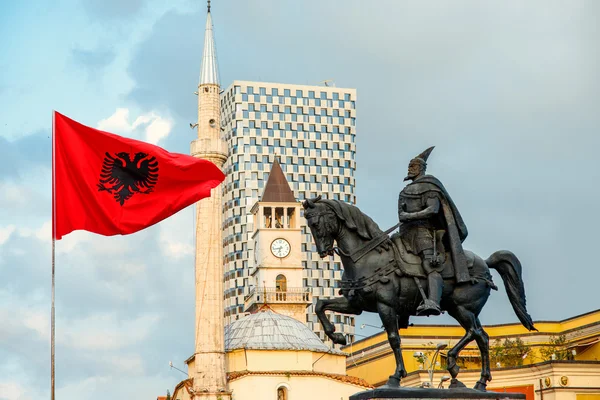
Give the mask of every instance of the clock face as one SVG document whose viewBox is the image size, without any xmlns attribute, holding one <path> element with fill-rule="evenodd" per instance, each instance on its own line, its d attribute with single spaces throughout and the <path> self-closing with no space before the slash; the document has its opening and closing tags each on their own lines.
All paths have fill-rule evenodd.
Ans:
<svg viewBox="0 0 600 400">
<path fill-rule="evenodd" d="M 278 238 L 273 241 L 271 245 L 271 251 L 273 255 L 279 258 L 283 258 L 287 256 L 290 252 L 291 248 L 290 244 L 287 240 L 280 238 Z"/>
</svg>

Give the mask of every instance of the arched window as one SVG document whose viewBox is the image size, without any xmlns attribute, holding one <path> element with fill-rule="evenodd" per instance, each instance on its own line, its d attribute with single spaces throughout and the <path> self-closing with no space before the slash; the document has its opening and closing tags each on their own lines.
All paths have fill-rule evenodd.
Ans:
<svg viewBox="0 0 600 400">
<path fill-rule="evenodd" d="M 282 386 L 277 389 L 277 400 L 288 400 L 287 392 L 287 388 L 286 388 Z"/>
<path fill-rule="evenodd" d="M 285 298 L 287 290 L 287 281 L 286 277 L 282 274 L 279 274 L 276 278 L 276 300 L 283 301 L 285 300 Z"/>
</svg>

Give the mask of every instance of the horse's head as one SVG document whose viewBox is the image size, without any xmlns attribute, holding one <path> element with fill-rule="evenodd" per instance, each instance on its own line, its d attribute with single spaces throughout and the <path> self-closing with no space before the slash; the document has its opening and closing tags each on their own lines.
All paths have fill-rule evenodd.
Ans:
<svg viewBox="0 0 600 400">
<path fill-rule="evenodd" d="M 304 215 L 307 221 L 307 224 L 310 229 L 316 245 L 318 254 L 322 258 L 328 255 L 334 255 L 334 241 L 339 233 L 340 225 L 339 219 L 334 210 L 324 202 L 320 202 L 322 196 L 319 196 L 314 199 L 308 199 L 303 202 L 303 206 L 305 210 Z"/>
</svg>

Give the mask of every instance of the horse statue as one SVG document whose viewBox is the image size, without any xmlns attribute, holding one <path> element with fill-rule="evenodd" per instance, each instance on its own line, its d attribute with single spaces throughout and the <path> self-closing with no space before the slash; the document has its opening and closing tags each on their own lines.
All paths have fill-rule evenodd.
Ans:
<svg viewBox="0 0 600 400">
<path fill-rule="evenodd" d="M 422 270 L 420 257 L 408 253 L 398 235 L 388 235 L 396 226 L 384 233 L 373 220 L 354 206 L 338 200 L 323 199 L 319 197 L 303 201 L 304 215 L 313 236 L 318 253 L 322 258 L 336 253 L 340 256 L 344 270 L 341 283 L 340 297 L 331 299 L 319 299 L 316 305 L 316 313 L 327 336 L 336 344 L 346 345 L 346 337 L 337 331 L 326 315 L 326 311 L 357 315 L 365 311 L 378 313 L 380 317 L 396 361 L 395 371 L 386 384 L 390 387 L 399 387 L 401 379 L 407 375 L 402 356 L 399 329 L 408 327 L 409 316 L 417 314 L 417 308 L 425 296 L 423 288 L 427 286 L 427 276 Z M 457 283 L 452 268 L 450 255 L 445 254 L 445 263 L 449 264 L 442 275 L 444 279 L 441 308 L 454 318 L 466 331 L 464 337 L 447 353 L 447 368 L 452 378 L 450 388 L 466 387 L 456 379 L 459 369 L 457 358 L 462 349 L 475 339 L 481 355 L 482 365 L 481 375 L 474 388 L 484 392 L 488 383 L 492 378 L 490 369 L 489 338 L 478 318 L 492 289 L 496 290 L 489 268 L 496 269 L 503 280 L 511 305 L 522 324 L 529 330 L 536 330 L 527 311 L 521 265 L 517 257 L 509 251 L 497 251 L 485 260 L 470 251 L 465 251 L 470 278 L 469 282 Z"/>
</svg>

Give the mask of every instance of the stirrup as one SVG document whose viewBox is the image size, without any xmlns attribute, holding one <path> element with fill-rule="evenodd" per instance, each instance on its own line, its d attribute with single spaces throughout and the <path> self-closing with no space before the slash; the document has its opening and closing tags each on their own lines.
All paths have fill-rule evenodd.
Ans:
<svg viewBox="0 0 600 400">
<path fill-rule="evenodd" d="M 441 315 L 442 311 L 440 307 L 432 301 L 428 299 L 427 298 L 417 309 L 417 316 L 428 316 L 435 315 L 433 316 Z"/>
</svg>

